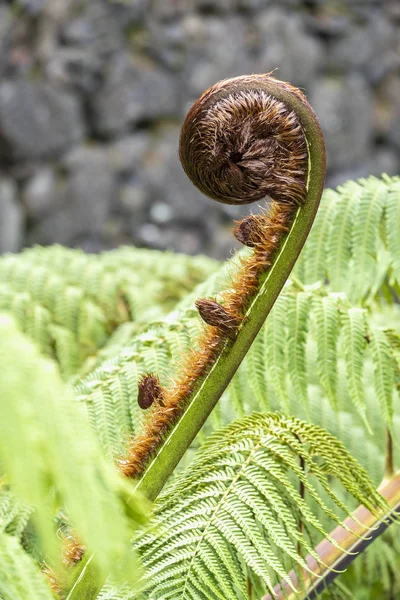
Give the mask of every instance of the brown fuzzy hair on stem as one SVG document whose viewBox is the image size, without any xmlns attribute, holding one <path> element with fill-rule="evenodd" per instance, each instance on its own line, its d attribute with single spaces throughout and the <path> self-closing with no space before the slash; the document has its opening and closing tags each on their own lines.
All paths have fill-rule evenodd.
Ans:
<svg viewBox="0 0 400 600">
<path fill-rule="evenodd" d="M 251 300 L 260 287 L 260 280 L 272 264 L 284 234 L 288 231 L 297 209 L 305 201 L 308 166 L 308 152 L 306 138 L 296 114 L 283 102 L 270 93 L 268 84 L 273 82 L 305 103 L 305 98 L 299 90 L 283 82 L 277 82 L 269 75 L 253 75 L 224 80 L 211 87 L 194 103 L 185 120 L 181 132 L 179 153 L 183 168 L 190 179 L 203 193 L 217 201 L 230 204 L 244 204 L 270 197 L 271 201 L 261 214 L 245 218 L 235 229 L 236 236 L 242 243 L 253 248 L 251 255 L 241 259 L 241 264 L 231 283 L 230 289 L 221 294 L 221 304 L 198 299 L 197 306 L 206 324 L 195 345 L 182 359 L 175 379 L 164 391 L 163 400 L 164 406 L 155 406 L 146 420 L 141 434 L 132 439 L 125 455 L 119 462 L 120 471 L 128 477 L 139 477 L 167 434 L 184 411 L 190 397 L 194 393 L 222 350 L 233 341 L 232 328 L 220 325 L 222 321 L 234 323 L 237 332 Z"/>
</svg>

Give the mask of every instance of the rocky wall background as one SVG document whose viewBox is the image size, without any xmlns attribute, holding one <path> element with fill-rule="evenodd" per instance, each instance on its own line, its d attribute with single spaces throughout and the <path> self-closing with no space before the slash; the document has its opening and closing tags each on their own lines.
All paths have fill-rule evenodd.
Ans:
<svg viewBox="0 0 400 600">
<path fill-rule="evenodd" d="M 319 117 L 326 136 L 329 168 L 328 185 L 372 173 L 400 174 L 400 0 L 0 0 L 0 252 L 15 251 L 33 244 L 59 243 L 92 251 L 131 243 L 192 253 L 205 252 L 217 257 L 227 256 L 232 246 L 231 221 L 239 216 L 238 209 L 217 204 L 202 197 L 187 180 L 177 160 L 179 127 L 191 102 L 208 86 L 224 77 L 279 68 L 276 75 L 304 88 Z"/>
</svg>

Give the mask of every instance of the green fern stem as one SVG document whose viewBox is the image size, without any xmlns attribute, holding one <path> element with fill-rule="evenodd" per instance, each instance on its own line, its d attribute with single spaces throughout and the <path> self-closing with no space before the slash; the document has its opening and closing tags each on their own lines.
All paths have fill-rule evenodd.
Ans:
<svg viewBox="0 0 400 600">
<path fill-rule="evenodd" d="M 387 502 L 389 508 L 377 518 L 363 506 L 359 506 L 354 513 L 357 521 L 349 517 L 343 522 L 351 531 L 339 526 L 330 534 L 340 547 L 336 547 L 332 543 L 325 539 L 315 548 L 322 561 L 318 563 L 314 557 L 306 556 L 306 562 L 314 574 L 304 571 L 301 583 L 293 570 L 289 574 L 294 586 L 298 589 L 304 590 L 302 598 L 309 600 L 317 597 L 327 585 L 331 582 L 353 562 L 361 552 L 384 532 L 390 524 L 398 520 L 400 513 L 400 473 L 389 480 L 384 479 L 378 490 Z M 274 599 L 270 594 L 263 596 L 262 600 L 294 600 L 300 597 L 284 582 L 276 586 Z"/>
<path fill-rule="evenodd" d="M 149 499 L 154 500 L 159 493 L 215 406 L 240 365 L 272 308 L 296 261 L 309 233 L 317 211 L 324 186 L 326 167 L 324 140 L 318 120 L 304 96 L 296 88 L 265 75 L 239 77 L 221 84 L 234 85 L 234 94 L 262 92 L 294 113 L 299 123 L 306 142 L 307 158 L 305 185 L 305 196 L 298 202 L 288 231 L 279 236 L 279 243 L 267 270 L 261 275 L 257 283 L 257 288 L 247 304 L 245 315 L 234 339 L 227 337 L 219 354 L 197 382 L 193 391 L 185 401 L 185 408 L 161 440 L 136 485 L 136 489 Z M 90 600 L 95 599 L 102 584 L 89 557 L 85 557 L 74 570 L 75 581 L 66 600 Z M 244 198 L 241 203 L 247 203 L 268 195 L 268 188 L 256 197 Z M 215 97 L 216 101 L 224 101 L 224 90 L 218 88 Z M 219 200 L 233 203 L 228 200 Z"/>
<path fill-rule="evenodd" d="M 137 489 L 151 500 L 155 499 L 176 466 L 206 420 L 236 372 L 272 308 L 294 265 L 306 240 L 316 214 L 324 186 L 326 169 L 325 147 L 322 133 L 317 117 L 305 98 L 295 88 L 266 76 L 254 76 L 254 80 L 250 78 L 237 78 L 236 92 L 260 88 L 284 104 L 296 114 L 305 136 L 308 153 L 308 168 L 305 201 L 297 210 L 289 231 L 281 240 L 279 250 L 276 254 L 269 270 L 260 278 L 258 288 L 250 303 L 239 331 L 234 341 L 229 341 L 189 400 L 185 411 L 168 434 L 152 459 L 137 485 Z"/>
</svg>

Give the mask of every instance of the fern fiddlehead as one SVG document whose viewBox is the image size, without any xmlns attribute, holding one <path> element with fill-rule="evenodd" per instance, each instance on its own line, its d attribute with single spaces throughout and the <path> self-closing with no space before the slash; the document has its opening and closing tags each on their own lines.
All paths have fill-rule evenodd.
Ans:
<svg viewBox="0 0 400 600">
<path fill-rule="evenodd" d="M 183 357 L 176 378 L 162 393 L 162 403 L 154 402 L 145 422 L 142 433 L 131 441 L 125 455 L 118 463 L 123 474 L 138 480 L 136 487 L 150 499 L 155 499 L 186 450 L 207 418 L 238 368 L 270 311 L 294 265 L 312 225 L 323 190 L 326 166 L 324 140 L 317 118 L 304 95 L 297 89 L 268 75 L 252 75 L 225 80 L 208 89 L 191 108 L 183 125 L 180 141 L 180 156 L 185 172 L 201 191 L 215 200 L 230 204 L 247 204 L 270 196 L 272 200 L 261 214 L 245 218 L 235 229 L 236 238 L 252 249 L 232 278 L 230 289 L 221 293 L 217 303 L 214 299 L 199 300 L 197 306 L 205 324 L 195 348 Z M 91 571 L 90 559 L 81 566 L 77 579 L 68 596 L 68 600 L 87 600 L 96 596 L 99 585 Z"/>
<path fill-rule="evenodd" d="M 315 115 L 303 94 L 295 88 L 266 75 L 254 75 L 225 80 L 206 91 L 191 108 L 183 124 L 180 141 L 180 157 L 184 170 L 192 181 L 201 191 L 217 201 L 232 204 L 245 204 L 271 196 L 272 202 L 260 215 L 247 217 L 236 227 L 236 238 L 253 248 L 250 255 L 242 260 L 241 268 L 233 275 L 230 289 L 220 294 L 220 301 L 199 299 L 197 306 L 206 324 L 196 348 L 183 358 L 176 381 L 164 392 L 163 405 L 157 405 L 149 416 L 142 435 L 133 440 L 121 467 L 125 474 L 132 477 L 142 476 L 139 486 L 150 499 L 156 497 L 162 486 L 218 400 L 251 345 L 287 278 L 305 241 L 317 210 L 325 179 L 325 151 L 322 133 Z"/>
</svg>

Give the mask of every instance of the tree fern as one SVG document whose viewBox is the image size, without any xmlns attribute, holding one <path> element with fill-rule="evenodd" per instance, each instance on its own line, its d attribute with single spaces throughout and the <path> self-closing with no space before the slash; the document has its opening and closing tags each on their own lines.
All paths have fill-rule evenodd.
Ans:
<svg viewBox="0 0 400 600">
<path fill-rule="evenodd" d="M 237 239 L 248 246 L 220 268 L 214 260 L 125 248 L 95 256 L 59 247 L 29 249 L 20 255 L 0 257 L 0 308 L 10 314 L 0 317 L 0 355 L 5 375 L 0 383 L 2 435 L 0 441 L 0 551 L 7 573 L 0 572 L 1 598 L 45 597 L 51 593 L 37 566 L 45 559 L 59 570 L 59 583 L 68 587 L 56 557 L 60 555 L 55 530 L 72 539 L 79 556 L 88 548 L 81 565 L 71 571 L 73 581 L 67 600 L 94 600 L 105 576 L 111 574 L 98 599 L 260 598 L 280 581 L 294 588 L 293 566 L 299 575 L 310 569 L 305 554 L 318 559 L 314 546 L 322 536 L 337 545 L 329 531 L 361 502 L 381 518 L 385 505 L 375 488 L 387 470 L 386 435 L 393 465 L 399 464 L 396 434 L 399 425 L 400 355 L 397 296 L 399 292 L 399 179 L 370 178 L 344 184 L 336 191 L 326 191 L 314 227 L 291 279 L 275 302 L 312 222 L 323 181 L 323 145 L 315 118 L 300 93 L 263 76 L 256 82 L 298 111 L 300 129 L 282 106 L 289 132 L 296 177 L 280 178 L 278 203 L 274 198 L 265 213 L 243 219 L 236 229 Z M 395 566 L 399 549 L 389 532 L 351 570 L 359 584 L 361 568 L 370 571 L 369 583 L 377 590 L 399 590 Z M 245 160 L 240 168 L 228 160 L 216 199 L 248 202 L 253 194 L 276 197 L 277 187 L 259 190 L 260 177 L 241 190 L 237 169 L 261 169 L 263 163 Z M 155 520 L 135 538 L 135 546 L 142 556 L 145 572 L 138 589 L 135 556 L 130 550 L 131 531 L 144 520 L 146 504 L 131 493 L 137 486 L 154 498 L 189 444 L 185 457 L 157 505 Z M 138 385 L 144 376 L 160 379 L 162 392 L 145 414 L 138 406 Z M 218 321 L 201 321 L 194 301 L 200 296 L 236 325 L 226 334 Z M 209 179 L 196 176 L 203 155 L 183 163 L 190 176 L 206 193 L 219 168 L 211 171 Z M 143 443 L 142 431 L 147 432 L 148 452 L 136 470 L 123 470 L 132 448 Z M 184 157 L 191 157 L 197 129 L 181 142 L 190 144 Z M 118 476 L 110 457 L 124 474 L 136 476 L 132 486 Z M 344 578 L 336 595 L 351 593 L 351 579 Z M 196 438 L 192 440 L 231 378 L 230 384 Z M 222 83 L 222 88 L 238 84 L 242 94 L 242 79 Z M 255 78 L 244 78 L 252 93 Z M 50 358 L 55 358 L 66 385 Z M 216 97 L 227 99 L 217 86 Z"/>
</svg>

